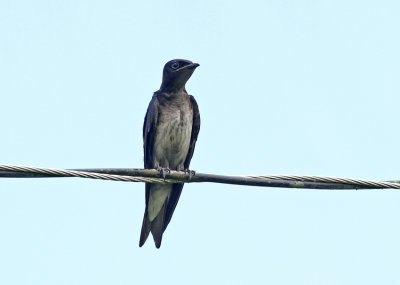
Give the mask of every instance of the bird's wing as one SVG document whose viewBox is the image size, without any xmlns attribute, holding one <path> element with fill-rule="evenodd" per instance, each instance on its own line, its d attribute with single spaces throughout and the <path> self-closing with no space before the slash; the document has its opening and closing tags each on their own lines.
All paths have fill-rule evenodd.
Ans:
<svg viewBox="0 0 400 285">
<path fill-rule="evenodd" d="M 152 157 L 153 155 L 153 149 L 155 137 L 156 126 L 158 118 L 158 110 L 159 104 L 157 96 L 157 93 L 154 93 L 147 110 L 143 127 L 144 157 L 144 168 L 149 169 L 155 167 L 152 165 L 153 161 Z M 139 246 L 142 246 L 146 240 L 150 232 L 151 228 L 151 224 L 147 217 L 147 209 L 149 200 L 151 184 L 150 183 L 146 183 L 145 199 L 146 205 L 143 221 L 140 239 Z"/>
<path fill-rule="evenodd" d="M 171 219 L 175 209 L 180 197 L 184 184 L 182 183 L 176 183 L 172 184 L 172 189 L 170 193 L 166 204 L 166 208 L 164 224 L 164 232 L 167 227 Z"/>
<path fill-rule="evenodd" d="M 150 169 L 154 168 L 153 161 L 153 150 L 155 138 L 156 126 L 158 119 L 158 114 L 159 102 L 157 96 L 155 92 L 150 103 L 147 110 L 143 127 L 144 157 L 144 169 Z M 150 184 L 146 184 L 146 208 L 149 200 L 150 190 Z"/>
<path fill-rule="evenodd" d="M 158 112 L 159 104 L 157 96 L 155 92 L 150 103 L 147 110 L 143 127 L 144 157 L 144 166 L 146 169 L 150 169 L 154 167 L 152 164 L 153 160 L 153 149 L 155 137 L 156 126 L 158 119 Z"/>
<path fill-rule="evenodd" d="M 184 165 L 185 169 L 188 169 L 192 158 L 195 146 L 200 128 L 200 115 L 197 103 L 193 96 L 189 95 L 192 107 L 193 113 L 193 118 L 191 138 L 188 153 L 185 160 Z M 172 215 L 175 209 L 181 194 L 184 184 L 173 184 L 172 190 L 169 196 L 166 211 L 166 215 L 164 225 L 164 231 L 169 223 L 172 217 Z"/>
<path fill-rule="evenodd" d="M 185 169 L 188 169 L 191 161 L 197 140 L 198 135 L 200 130 L 200 115 L 197 103 L 194 97 L 190 95 L 189 95 L 192 106 L 193 112 L 193 120 L 191 138 L 188 153 L 185 160 L 184 165 Z"/>
</svg>

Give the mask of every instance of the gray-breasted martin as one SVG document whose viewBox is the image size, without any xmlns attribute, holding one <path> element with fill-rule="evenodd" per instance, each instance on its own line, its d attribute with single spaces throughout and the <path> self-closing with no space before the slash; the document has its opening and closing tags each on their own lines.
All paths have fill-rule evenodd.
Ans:
<svg viewBox="0 0 400 285">
<path fill-rule="evenodd" d="M 176 59 L 168 62 L 164 65 L 162 83 L 160 89 L 155 92 L 148 107 L 143 126 L 144 154 L 144 168 L 149 169 L 157 169 L 163 171 L 167 169 L 182 171 L 188 170 L 192 158 L 200 127 L 200 116 L 198 106 L 193 96 L 189 95 L 184 86 L 199 64 L 184 59 Z M 170 221 L 182 191 L 184 183 L 170 184 L 158 184 L 146 183 L 146 204 L 139 245 L 143 245 L 151 232 L 157 248 L 161 247 L 162 236 Z"/>
</svg>

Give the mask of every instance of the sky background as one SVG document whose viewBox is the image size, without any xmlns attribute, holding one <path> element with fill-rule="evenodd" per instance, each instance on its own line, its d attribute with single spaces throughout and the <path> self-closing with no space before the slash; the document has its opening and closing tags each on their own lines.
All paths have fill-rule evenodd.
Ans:
<svg viewBox="0 0 400 285">
<path fill-rule="evenodd" d="M 338 176 L 379 180 L 399 179 L 400 59 L 400 5 L 398 1 L 96 1 L 21 1 L 1 0 L 0 5 L 0 120 L 1 124 L 0 163 L 54 168 L 143 167 L 141 130 L 145 113 L 153 92 L 160 87 L 163 64 L 172 59 L 182 58 L 201 63 L 185 87 L 198 101 L 202 124 L 191 168 L 199 172 L 230 175 L 249 174 L 300 174 Z M 399 284 L 400 234 L 400 194 L 397 190 L 333 191 L 249 187 L 207 183 L 187 185 L 158 251 L 150 237 L 143 248 L 138 247 L 144 207 L 144 185 L 140 183 L 115 182 L 68 178 L 54 179 L 0 179 L 0 284 L 277 284 Z"/>
</svg>

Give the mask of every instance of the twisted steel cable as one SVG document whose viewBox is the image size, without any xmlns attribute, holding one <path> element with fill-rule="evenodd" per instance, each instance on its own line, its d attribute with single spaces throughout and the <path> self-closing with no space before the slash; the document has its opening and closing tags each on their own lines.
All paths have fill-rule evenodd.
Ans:
<svg viewBox="0 0 400 285">
<path fill-rule="evenodd" d="M 148 169 L 92 169 L 64 170 L 36 167 L 9 165 L 4 164 L 0 166 L 0 177 L 23 177 L 27 178 L 40 177 L 76 177 L 117 181 L 159 183 L 182 183 L 207 182 L 231 184 L 242 185 L 272 187 L 298 188 L 309 189 L 330 189 L 334 190 L 357 189 L 400 189 L 400 183 L 397 181 L 390 182 L 386 181 L 380 182 L 368 180 L 333 177 L 302 175 L 255 175 L 227 176 L 196 173 L 193 177 L 183 172 L 171 171 L 164 179 L 159 171 Z"/>
</svg>

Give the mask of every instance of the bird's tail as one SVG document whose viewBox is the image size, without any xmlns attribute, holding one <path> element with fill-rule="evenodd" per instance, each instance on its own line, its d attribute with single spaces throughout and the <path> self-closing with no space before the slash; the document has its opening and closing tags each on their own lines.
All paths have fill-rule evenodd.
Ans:
<svg viewBox="0 0 400 285">
<path fill-rule="evenodd" d="M 144 214 L 142 226 L 140 238 L 139 245 L 141 248 L 145 242 L 146 241 L 151 230 L 151 223 L 148 218 L 147 215 L 147 208 Z"/>
<path fill-rule="evenodd" d="M 150 232 L 152 233 L 156 248 L 160 248 L 162 240 L 162 236 L 165 229 L 164 226 L 165 215 L 166 209 L 165 202 L 159 213 L 153 221 L 149 221 L 148 214 L 147 209 L 146 209 L 143 220 L 142 227 L 139 244 L 140 248 L 145 243 L 148 237 Z"/>
</svg>

